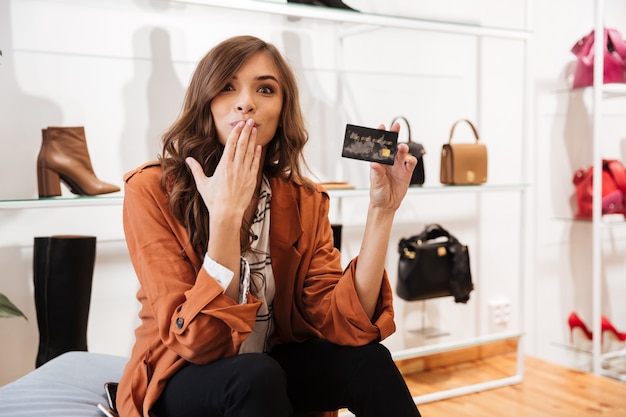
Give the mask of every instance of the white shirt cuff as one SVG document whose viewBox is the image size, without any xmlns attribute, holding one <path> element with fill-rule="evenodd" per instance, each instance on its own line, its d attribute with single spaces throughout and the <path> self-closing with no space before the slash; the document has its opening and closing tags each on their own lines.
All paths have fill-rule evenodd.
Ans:
<svg viewBox="0 0 626 417">
<path fill-rule="evenodd" d="M 205 255 L 203 265 L 208 274 L 212 276 L 220 285 L 224 290 L 229 286 L 235 273 L 215 261 L 206 254 Z"/>
<path fill-rule="evenodd" d="M 208 254 L 205 254 L 203 265 L 208 274 L 212 276 L 220 285 L 225 290 L 230 284 L 234 276 L 234 272 L 232 271 L 210 258 Z M 250 269 L 248 261 L 243 257 L 241 257 L 240 264 L 240 283 L 239 288 L 240 292 L 239 301 L 240 304 L 246 304 L 250 286 Z"/>
</svg>

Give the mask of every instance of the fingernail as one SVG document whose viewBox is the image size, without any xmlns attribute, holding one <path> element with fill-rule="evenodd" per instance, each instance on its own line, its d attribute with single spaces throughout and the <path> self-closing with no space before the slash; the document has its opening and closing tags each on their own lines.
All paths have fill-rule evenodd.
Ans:
<svg viewBox="0 0 626 417">
<path fill-rule="evenodd" d="M 255 122 L 254 121 L 253 119 L 248 119 L 246 123 L 249 126 L 253 126 Z"/>
</svg>

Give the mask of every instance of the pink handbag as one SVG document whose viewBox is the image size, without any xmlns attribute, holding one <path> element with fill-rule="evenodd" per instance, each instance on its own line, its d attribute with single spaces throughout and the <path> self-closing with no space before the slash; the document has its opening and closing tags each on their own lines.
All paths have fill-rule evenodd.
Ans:
<svg viewBox="0 0 626 417">
<path fill-rule="evenodd" d="M 603 159 L 602 164 L 602 175 L 601 208 L 602 214 L 612 214 L 619 213 L 626 214 L 625 198 L 626 192 L 626 170 L 623 165 L 619 160 Z M 578 210 L 575 217 L 578 219 L 591 219 L 593 206 L 593 166 L 589 166 L 591 167 L 578 169 L 574 174 L 572 182 L 575 186 L 575 194 Z"/>
<path fill-rule="evenodd" d="M 626 43 L 619 32 L 614 29 L 604 29 L 604 83 L 626 83 Z M 593 85 L 594 50 L 594 31 L 581 39 L 572 47 L 571 52 L 577 56 L 577 63 L 573 83 L 573 88 L 584 87 Z"/>
</svg>

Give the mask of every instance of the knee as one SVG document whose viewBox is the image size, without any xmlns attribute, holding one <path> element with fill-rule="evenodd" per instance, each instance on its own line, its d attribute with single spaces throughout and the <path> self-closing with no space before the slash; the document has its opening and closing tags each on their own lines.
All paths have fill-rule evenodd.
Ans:
<svg viewBox="0 0 626 417">
<path fill-rule="evenodd" d="M 355 363 L 357 372 L 361 370 L 367 375 L 376 375 L 376 371 L 386 369 L 390 367 L 395 367 L 395 362 L 394 362 L 390 352 L 385 346 L 379 343 L 372 343 L 355 348 L 356 357 L 357 361 Z"/>
<path fill-rule="evenodd" d="M 241 389 L 248 391 L 252 389 L 257 392 L 261 390 L 268 392 L 273 391 L 284 392 L 286 385 L 286 377 L 284 372 L 279 363 L 268 355 L 262 354 L 243 354 L 238 357 L 239 362 L 238 366 L 234 367 L 234 371 L 231 377 Z"/>
<path fill-rule="evenodd" d="M 360 351 L 360 356 L 369 361 L 380 362 L 392 362 L 393 360 L 390 352 L 383 344 L 379 343 L 372 343 L 356 348 Z"/>
<path fill-rule="evenodd" d="M 228 412 L 223 415 L 244 415 L 269 416 L 273 417 L 291 415 L 291 405 L 288 398 L 285 373 L 277 361 L 265 354 L 242 354 L 236 358 L 229 381 L 226 385 L 226 408 Z"/>
</svg>

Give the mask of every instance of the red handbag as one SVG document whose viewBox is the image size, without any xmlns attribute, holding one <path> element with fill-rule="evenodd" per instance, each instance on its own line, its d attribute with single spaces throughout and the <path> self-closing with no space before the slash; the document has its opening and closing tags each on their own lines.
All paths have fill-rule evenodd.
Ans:
<svg viewBox="0 0 626 417">
<path fill-rule="evenodd" d="M 620 161 L 616 160 L 602 160 L 602 214 L 613 214 L 617 213 L 626 214 L 626 206 L 624 200 L 626 193 L 626 170 Z M 575 172 L 573 179 L 578 210 L 576 217 L 578 219 L 592 219 L 593 183 L 593 166 L 586 169 L 580 169 Z"/>
<path fill-rule="evenodd" d="M 614 29 L 604 29 L 604 35 L 603 39 L 604 45 L 604 83 L 622 83 L 626 82 L 626 43 L 619 32 Z M 575 54 L 577 58 L 577 62 L 573 82 L 573 88 L 592 86 L 593 82 L 594 54 L 594 31 L 581 39 L 572 47 L 571 52 Z"/>
</svg>

